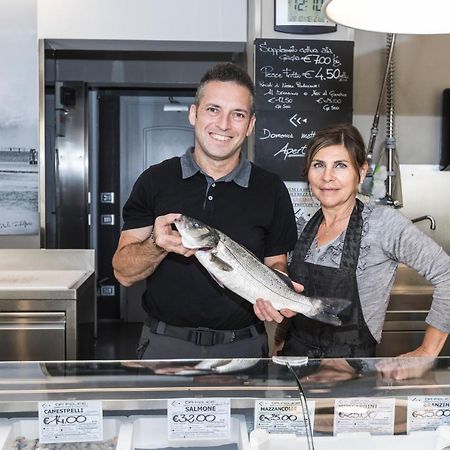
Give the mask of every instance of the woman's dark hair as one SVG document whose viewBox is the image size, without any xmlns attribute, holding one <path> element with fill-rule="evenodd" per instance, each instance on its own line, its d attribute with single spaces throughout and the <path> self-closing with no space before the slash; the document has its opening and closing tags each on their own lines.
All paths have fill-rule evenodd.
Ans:
<svg viewBox="0 0 450 450">
<path fill-rule="evenodd" d="M 332 125 L 318 132 L 310 141 L 307 146 L 304 174 L 306 177 L 308 173 L 313 160 L 318 151 L 323 148 L 335 145 L 343 145 L 348 151 L 352 165 L 359 175 L 361 168 L 367 160 L 367 158 L 364 141 L 360 133 L 357 128 L 350 124 L 345 123 L 341 124 Z"/>
<path fill-rule="evenodd" d="M 251 108 L 253 113 L 254 84 L 246 71 L 236 64 L 229 62 L 219 63 L 210 68 L 201 79 L 195 97 L 195 103 L 198 107 L 205 86 L 210 82 L 214 81 L 229 82 L 233 82 L 248 89 L 248 90 L 251 95 L 251 101 L 252 103 Z"/>
</svg>

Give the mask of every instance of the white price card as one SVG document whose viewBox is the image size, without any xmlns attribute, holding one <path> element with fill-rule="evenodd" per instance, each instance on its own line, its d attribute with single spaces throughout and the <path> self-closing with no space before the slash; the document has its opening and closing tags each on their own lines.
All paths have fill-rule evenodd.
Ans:
<svg viewBox="0 0 450 450">
<path fill-rule="evenodd" d="M 255 403 L 255 429 L 263 429 L 270 433 L 294 433 L 298 435 L 306 435 L 306 427 L 301 402 L 298 400 L 281 400 L 257 400 Z M 307 404 L 312 433 L 313 431 L 315 405 L 315 401 L 308 401 Z"/>
<path fill-rule="evenodd" d="M 192 440 L 228 439 L 230 436 L 230 399 L 220 398 L 188 398 L 180 399 L 168 400 L 168 436 L 169 440 L 191 439 Z"/>
<path fill-rule="evenodd" d="M 450 425 L 450 397 L 446 396 L 412 396 L 408 398 L 407 427 L 407 432 L 409 433 L 413 431 L 433 431 L 442 425 Z"/>
<path fill-rule="evenodd" d="M 336 399 L 334 411 L 334 435 L 346 432 L 370 432 L 371 434 L 388 435 L 392 435 L 394 431 L 395 407 L 395 398 L 347 398 L 345 399 Z"/>
<path fill-rule="evenodd" d="M 103 418 L 102 405 L 101 401 L 46 401 L 38 403 L 39 413 L 39 439 L 41 443 L 58 443 L 103 441 Z"/>
</svg>

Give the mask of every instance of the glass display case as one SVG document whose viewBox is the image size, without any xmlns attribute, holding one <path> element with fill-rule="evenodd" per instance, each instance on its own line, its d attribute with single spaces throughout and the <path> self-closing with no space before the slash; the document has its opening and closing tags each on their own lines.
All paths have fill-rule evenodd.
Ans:
<svg viewBox="0 0 450 450">
<path fill-rule="evenodd" d="M 213 448 L 217 450 L 328 449 L 371 448 L 450 450 L 450 358 L 331 359 L 317 360 L 302 358 L 268 359 L 128 361 L 18 362 L 0 362 L 0 449 L 112 449 Z"/>
</svg>

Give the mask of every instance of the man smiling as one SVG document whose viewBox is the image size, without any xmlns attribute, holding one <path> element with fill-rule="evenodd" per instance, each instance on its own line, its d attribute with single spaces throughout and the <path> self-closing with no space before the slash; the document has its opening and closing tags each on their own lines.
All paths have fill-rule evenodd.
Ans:
<svg viewBox="0 0 450 450">
<path fill-rule="evenodd" d="M 236 294 L 219 286 L 192 256 L 194 251 L 183 247 L 179 233 L 171 225 L 180 214 L 188 215 L 219 229 L 250 250 L 268 266 L 286 271 L 286 253 L 292 249 L 296 241 L 296 230 L 294 214 L 287 190 L 279 177 L 250 163 L 241 152 L 246 137 L 252 133 L 256 121 L 253 109 L 254 86 L 247 73 L 233 63 L 221 63 L 211 68 L 203 77 L 198 88 L 195 100 L 189 111 L 189 120 L 195 130 L 195 145 L 181 157 L 172 158 L 149 168 L 138 178 L 123 211 L 124 225 L 113 261 L 116 278 L 126 287 L 142 279 L 147 279 L 147 289 L 143 299 L 143 306 L 148 316 L 145 321 L 138 349 L 138 357 L 147 359 L 174 358 L 265 357 L 268 351 L 267 338 L 263 324 L 255 315 L 250 304 Z"/>
</svg>

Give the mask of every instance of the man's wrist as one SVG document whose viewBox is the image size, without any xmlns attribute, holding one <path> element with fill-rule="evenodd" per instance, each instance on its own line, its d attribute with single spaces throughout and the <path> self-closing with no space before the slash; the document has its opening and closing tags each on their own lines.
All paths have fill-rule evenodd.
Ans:
<svg viewBox="0 0 450 450">
<path fill-rule="evenodd" d="M 167 252 L 164 248 L 158 245 L 156 241 L 156 237 L 154 231 L 154 227 L 149 237 L 150 242 L 151 242 L 156 249 L 162 254 Z"/>
</svg>

